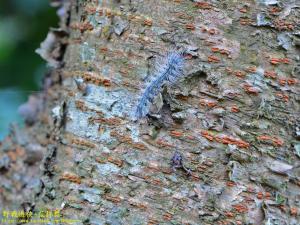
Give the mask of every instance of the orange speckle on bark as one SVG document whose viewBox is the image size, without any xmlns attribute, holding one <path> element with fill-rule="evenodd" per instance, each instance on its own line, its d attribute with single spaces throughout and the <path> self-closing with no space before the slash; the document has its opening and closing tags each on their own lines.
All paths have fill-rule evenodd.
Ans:
<svg viewBox="0 0 300 225">
<path fill-rule="evenodd" d="M 122 200 L 123 199 L 119 196 L 106 195 L 105 198 L 106 200 L 116 203 L 120 203 Z"/>
<path fill-rule="evenodd" d="M 215 63 L 221 62 L 220 61 L 220 59 L 218 57 L 214 56 L 210 55 L 212 56 L 208 56 L 208 62 Z"/>
<path fill-rule="evenodd" d="M 288 85 L 293 85 L 298 83 L 298 80 L 296 79 L 291 79 L 293 78 L 287 80 Z"/>
<path fill-rule="evenodd" d="M 247 9 L 245 8 L 241 8 L 239 11 L 242 13 L 247 13 Z"/>
<path fill-rule="evenodd" d="M 230 217 L 230 218 L 234 217 L 234 214 L 233 213 L 228 211 L 229 212 L 225 212 L 224 214 L 226 217 Z"/>
<path fill-rule="evenodd" d="M 195 25 L 193 24 L 186 24 L 185 28 L 186 26 L 186 29 L 192 30 L 195 30 Z"/>
<path fill-rule="evenodd" d="M 261 141 L 270 140 L 273 138 L 270 136 L 264 135 L 260 135 L 262 136 L 258 136 L 257 139 Z"/>
<path fill-rule="evenodd" d="M 259 199 L 263 199 L 263 193 L 262 192 L 258 192 L 257 195 L 258 200 Z"/>
<path fill-rule="evenodd" d="M 198 2 L 194 5 L 198 8 L 203 9 L 209 9 L 207 10 L 212 9 L 212 5 L 210 3 L 206 2 Z"/>
<path fill-rule="evenodd" d="M 295 216 L 297 216 L 298 212 L 298 211 L 296 207 L 291 207 L 290 210 L 290 215 Z"/>
<path fill-rule="evenodd" d="M 278 58 L 272 58 L 271 57 L 270 62 L 272 65 L 276 65 L 280 63 L 282 61 Z"/>
<path fill-rule="evenodd" d="M 245 70 L 248 72 L 255 73 L 257 70 L 258 69 L 254 66 L 249 66 L 251 67 L 247 67 Z"/>
<path fill-rule="evenodd" d="M 259 91 L 258 89 L 248 84 L 244 84 L 244 91 L 245 89 L 246 93 L 256 95 L 258 95 Z"/>
<path fill-rule="evenodd" d="M 168 212 L 163 215 L 164 220 L 170 221 L 173 217 L 174 216 L 170 213 Z"/>
<path fill-rule="evenodd" d="M 233 205 L 233 207 L 236 211 L 240 213 L 244 213 L 248 212 L 248 210 L 247 206 L 246 206 L 242 204 L 235 204 L 237 205 Z"/>
<path fill-rule="evenodd" d="M 170 132 L 170 135 L 174 137 L 182 137 L 183 135 L 184 134 L 180 131 L 178 131 L 174 130 Z"/>
<path fill-rule="evenodd" d="M 277 76 L 276 72 L 272 71 L 265 71 L 264 74 L 265 77 L 275 79 L 277 78 Z"/>
<path fill-rule="evenodd" d="M 282 58 L 281 61 L 282 63 L 286 64 L 290 64 L 290 59 L 286 58 Z"/>
<path fill-rule="evenodd" d="M 234 104 L 231 108 L 231 112 L 236 113 L 238 113 L 240 111 L 238 107 L 235 105 Z"/>
<path fill-rule="evenodd" d="M 201 131 L 201 135 L 210 141 L 213 141 L 214 139 L 213 135 L 211 134 L 207 131 Z"/>
<path fill-rule="evenodd" d="M 274 145 L 277 146 L 282 146 L 284 143 L 284 141 L 279 139 L 280 138 L 273 138 L 273 140 L 272 140 Z"/>
<path fill-rule="evenodd" d="M 143 21 L 144 25 L 151 26 L 152 26 L 153 22 L 152 19 L 148 19 L 150 18 L 146 19 Z"/>
<path fill-rule="evenodd" d="M 271 193 L 270 192 L 266 192 L 265 194 L 265 198 L 268 199 L 271 197 Z"/>
<path fill-rule="evenodd" d="M 243 71 L 236 70 L 238 71 L 234 71 L 234 75 L 240 78 L 241 78 L 245 77 L 246 73 Z"/>
<path fill-rule="evenodd" d="M 285 78 L 281 78 L 280 80 L 279 78 L 279 83 L 281 86 L 285 86 L 287 84 L 287 80 Z"/>
<path fill-rule="evenodd" d="M 235 182 L 231 181 L 227 181 L 226 184 L 226 186 L 231 187 L 235 186 L 236 185 Z"/>
<path fill-rule="evenodd" d="M 62 176 L 61 175 L 60 180 L 65 180 L 75 183 L 80 184 L 81 182 L 81 178 L 75 174 L 73 174 L 69 172 L 64 172 Z"/>
<path fill-rule="evenodd" d="M 210 35 L 213 35 L 217 33 L 217 31 L 213 28 L 211 29 L 209 29 L 208 32 Z"/>
</svg>

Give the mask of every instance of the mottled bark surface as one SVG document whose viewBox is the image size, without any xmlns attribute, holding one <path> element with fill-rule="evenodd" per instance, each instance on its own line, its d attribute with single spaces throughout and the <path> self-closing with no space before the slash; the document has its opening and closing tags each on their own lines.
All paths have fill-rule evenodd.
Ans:
<svg viewBox="0 0 300 225">
<path fill-rule="evenodd" d="M 1 210 L 21 207 L 33 210 L 46 209 L 58 209 L 65 218 L 81 220 L 77 224 L 263 224 L 300 224 L 300 174 L 299 73 L 300 69 L 299 54 L 300 39 L 299 34 L 299 2 L 270 0 L 239 1 L 137 0 L 112 0 L 86 1 L 80 0 L 55 4 L 60 4 L 61 28 L 51 31 L 39 52 L 54 68 L 45 82 L 44 92 L 29 104 L 37 107 L 27 117 L 36 118 L 33 125 L 22 131 L 15 127 L 10 136 L 1 145 Z M 146 79 L 153 74 L 155 59 L 174 49 L 186 50 L 184 77 L 174 85 L 165 87 L 155 100 L 148 117 L 134 122 L 131 117 Z M 183 158 L 184 169 L 179 167 L 175 171 L 170 163 L 176 149 Z"/>
</svg>

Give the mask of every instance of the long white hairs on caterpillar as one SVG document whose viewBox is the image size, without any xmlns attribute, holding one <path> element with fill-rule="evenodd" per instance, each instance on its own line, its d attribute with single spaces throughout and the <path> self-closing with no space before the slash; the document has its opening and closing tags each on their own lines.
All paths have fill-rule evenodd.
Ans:
<svg viewBox="0 0 300 225">
<path fill-rule="evenodd" d="M 151 80 L 142 93 L 136 108 L 135 111 L 135 116 L 134 114 L 135 119 L 139 119 L 144 117 L 148 114 L 150 106 L 154 99 L 161 91 L 162 86 L 166 84 L 172 84 L 176 82 L 179 78 L 183 77 L 184 57 L 182 52 L 170 52 L 163 58 L 156 63 L 156 67 L 153 75 Z"/>
</svg>

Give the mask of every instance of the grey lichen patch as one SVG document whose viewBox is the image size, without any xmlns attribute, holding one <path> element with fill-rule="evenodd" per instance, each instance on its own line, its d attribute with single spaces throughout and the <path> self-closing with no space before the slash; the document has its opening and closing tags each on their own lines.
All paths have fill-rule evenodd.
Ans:
<svg viewBox="0 0 300 225">
<path fill-rule="evenodd" d="M 98 195 L 97 195 L 90 193 L 85 192 L 81 194 L 82 199 L 86 200 L 91 203 L 99 204 L 101 201 L 101 197 Z"/>
<path fill-rule="evenodd" d="M 0 157 L 0 170 L 4 171 L 9 169 L 10 161 L 10 159 L 8 155 L 4 155 Z"/>
<path fill-rule="evenodd" d="M 102 32 L 102 36 L 107 39 L 109 39 L 110 38 L 113 31 L 112 30 L 112 26 L 110 25 L 105 25 L 104 27 L 103 25 Z"/>
<path fill-rule="evenodd" d="M 135 124 L 133 125 L 127 125 L 126 129 L 127 128 L 129 131 L 130 129 L 130 134 L 133 140 L 136 142 L 140 141 L 140 134 L 139 127 Z"/>
<path fill-rule="evenodd" d="M 297 142 L 294 146 L 294 149 L 296 154 L 300 159 L 300 142 Z"/>
<path fill-rule="evenodd" d="M 239 182 L 243 180 L 248 180 L 247 172 L 246 171 L 242 166 L 241 164 L 235 161 L 230 161 L 229 164 L 229 179 L 235 182 Z"/>
<path fill-rule="evenodd" d="M 131 95 L 127 90 L 116 89 L 111 91 L 107 91 L 105 87 L 98 87 L 94 85 L 90 85 L 90 94 L 85 97 L 84 103 L 86 107 L 90 109 L 90 111 L 85 112 L 78 110 L 74 102 L 70 102 L 69 106 L 69 111 L 68 115 L 69 121 L 67 124 L 66 129 L 67 131 L 72 133 L 81 137 L 87 137 L 87 138 L 98 142 L 99 141 L 111 142 L 113 140 L 110 135 L 110 130 L 109 126 L 105 125 L 99 125 L 95 123 L 91 123 L 88 118 L 93 118 L 97 119 L 97 115 L 92 111 L 102 111 L 104 119 L 109 119 L 117 117 L 123 118 L 125 117 L 129 117 L 132 110 L 132 102 Z M 125 121 L 121 123 L 127 123 Z"/>
<path fill-rule="evenodd" d="M 270 26 L 272 23 L 270 18 L 267 18 L 265 14 L 261 13 L 257 14 L 256 22 L 257 26 Z"/>
<path fill-rule="evenodd" d="M 125 161 L 130 165 L 133 167 L 138 165 L 142 163 L 141 162 L 138 158 L 138 153 L 136 152 L 131 151 L 133 152 L 129 152 L 124 155 Z"/>
<path fill-rule="evenodd" d="M 269 88 L 268 87 L 264 78 L 264 70 L 260 67 L 258 67 L 256 73 L 251 74 L 247 75 L 246 80 L 247 83 L 257 88 L 260 92 L 265 91 Z"/>
<path fill-rule="evenodd" d="M 120 168 L 114 164 L 110 163 L 106 163 L 104 164 L 98 164 L 96 165 L 97 171 L 100 174 L 98 175 L 105 176 L 115 174 L 117 174 L 120 170 Z"/>
<path fill-rule="evenodd" d="M 255 159 L 255 157 L 254 155 L 249 153 L 246 151 L 240 149 L 235 145 L 228 145 L 228 149 L 227 147 L 226 152 L 230 157 L 230 159 L 234 160 L 240 163 L 243 163 L 250 162 Z"/>
<path fill-rule="evenodd" d="M 277 160 L 270 160 L 267 164 L 270 170 L 276 173 L 284 175 L 288 175 L 291 171 L 291 170 L 293 167 L 293 166 L 281 161 Z"/>
<path fill-rule="evenodd" d="M 136 214 L 131 214 L 128 219 L 129 223 L 133 225 L 139 225 L 144 223 L 142 222 L 146 220 L 145 216 L 140 215 Z"/>
<path fill-rule="evenodd" d="M 284 48 L 286 50 L 290 50 L 292 46 L 292 40 L 290 35 L 286 33 L 282 33 L 277 36 L 278 44 Z"/>
<path fill-rule="evenodd" d="M 71 103 L 70 105 L 70 109 L 68 115 L 69 120 L 70 120 L 66 127 L 66 131 L 70 132 L 82 137 L 89 137 L 89 138 L 98 136 L 98 131 L 96 126 L 89 126 L 88 118 L 87 118 L 86 114 L 80 111 L 75 110 L 75 104 L 73 107 Z"/>
<path fill-rule="evenodd" d="M 267 5 L 274 5 L 278 4 L 279 1 L 277 0 L 256 0 L 257 3 Z"/>
<path fill-rule="evenodd" d="M 105 88 L 92 86 L 91 94 L 86 98 L 87 104 L 94 108 L 96 108 L 104 112 L 107 117 L 112 116 L 125 117 L 129 115 L 131 111 L 133 103 L 133 99 L 132 94 L 127 91 L 123 89 L 116 89 L 112 91 L 107 91 Z"/>
<path fill-rule="evenodd" d="M 96 15 L 90 15 L 89 14 L 88 19 L 90 23 L 93 27 L 94 29 L 98 28 L 100 21 L 99 22 L 96 18 Z"/>
<path fill-rule="evenodd" d="M 162 28 L 158 27 L 152 27 L 151 30 L 157 35 L 162 35 L 168 33 L 168 31 Z"/>
<path fill-rule="evenodd" d="M 282 179 L 278 179 L 278 176 L 267 174 L 269 173 L 264 173 L 257 179 L 262 185 L 266 186 L 265 185 L 274 189 L 275 190 L 282 191 L 284 186 L 285 181 Z"/>
<path fill-rule="evenodd" d="M 120 17 L 114 17 L 114 24 L 113 28 L 115 33 L 119 36 L 122 35 L 123 32 L 127 30 L 125 29 L 128 29 L 129 25 L 128 21 L 124 20 Z"/>
<path fill-rule="evenodd" d="M 129 209 L 125 207 L 120 207 L 114 206 L 116 207 L 113 207 L 106 217 L 106 222 L 110 224 L 118 225 L 122 225 L 123 223 L 123 218 L 127 217 L 129 214 Z"/>
<path fill-rule="evenodd" d="M 240 197 L 239 195 L 244 191 L 245 187 L 241 186 L 234 186 L 236 187 L 229 188 L 225 188 L 222 192 L 220 196 L 219 198 L 218 196 L 217 204 L 221 209 L 225 210 L 231 207 L 232 203 L 241 198 Z"/>
<path fill-rule="evenodd" d="M 96 54 L 96 50 L 92 47 L 90 46 L 88 42 L 84 42 L 81 46 L 80 49 L 80 53 L 81 61 L 84 63 L 91 61 L 93 61 L 95 58 Z"/>
<path fill-rule="evenodd" d="M 90 217 L 88 222 L 92 225 L 105 225 L 106 223 L 105 219 L 100 216 L 96 215 L 98 216 L 95 215 L 94 217 L 93 215 Z"/>
</svg>

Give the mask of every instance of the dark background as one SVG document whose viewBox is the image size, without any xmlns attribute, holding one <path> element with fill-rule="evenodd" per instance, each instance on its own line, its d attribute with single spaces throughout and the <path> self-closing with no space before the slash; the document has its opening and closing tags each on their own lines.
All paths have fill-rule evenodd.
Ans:
<svg viewBox="0 0 300 225">
<path fill-rule="evenodd" d="M 8 133 L 9 127 L 9 123 L 16 122 L 22 124 L 22 120 L 17 112 L 18 106 L 27 100 L 28 96 L 32 93 L 39 90 L 42 78 L 47 69 L 46 64 L 35 52 L 35 49 L 39 48 L 40 44 L 46 37 L 49 27 L 57 27 L 58 23 L 58 18 L 56 14 L 56 9 L 49 6 L 49 0 L 0 0 L 0 140 Z"/>
</svg>

